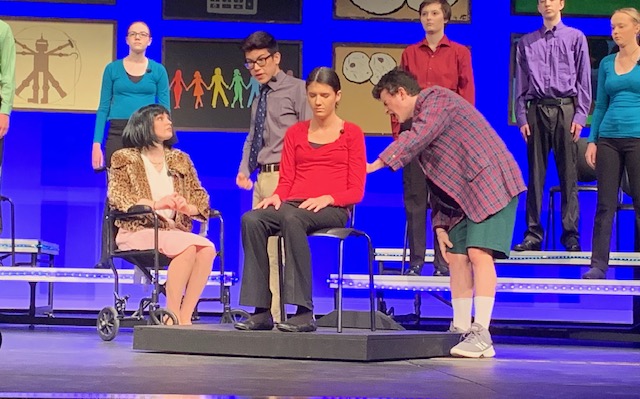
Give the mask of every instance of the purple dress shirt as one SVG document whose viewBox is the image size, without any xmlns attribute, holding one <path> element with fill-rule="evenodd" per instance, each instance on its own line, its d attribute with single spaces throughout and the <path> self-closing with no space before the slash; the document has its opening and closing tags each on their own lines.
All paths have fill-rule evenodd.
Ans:
<svg viewBox="0 0 640 399">
<path fill-rule="evenodd" d="M 515 85 L 516 105 L 516 120 L 519 127 L 528 123 L 526 118 L 527 102 L 534 99 L 575 97 L 575 113 L 573 122 L 585 127 L 587 116 L 591 106 L 591 99 L 592 95 L 590 61 L 586 37 L 580 30 L 566 26 L 561 22 L 549 31 L 544 27 L 534 32 L 524 35 L 517 44 Z"/>
</svg>

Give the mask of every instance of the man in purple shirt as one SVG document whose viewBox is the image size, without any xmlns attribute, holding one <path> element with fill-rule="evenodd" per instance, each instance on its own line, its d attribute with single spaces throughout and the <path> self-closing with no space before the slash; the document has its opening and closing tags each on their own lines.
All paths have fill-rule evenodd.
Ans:
<svg viewBox="0 0 640 399">
<path fill-rule="evenodd" d="M 549 153 L 553 150 L 560 181 L 562 221 L 563 233 L 560 240 L 568 251 L 581 251 L 578 228 L 579 207 L 577 189 L 577 144 L 591 105 L 591 80 L 590 61 L 586 36 L 579 30 L 565 26 L 561 21 L 561 12 L 565 4 L 564 0 L 539 0 L 538 9 L 543 17 L 543 27 L 522 37 L 517 45 L 515 86 L 516 104 L 516 120 L 527 146 L 529 169 L 528 190 L 526 204 L 527 230 L 523 241 L 514 247 L 515 251 L 540 250 L 544 234 L 540 221 L 541 206 Z"/>
<path fill-rule="evenodd" d="M 374 97 L 382 101 L 388 114 L 395 116 L 400 123 L 412 118 L 412 128 L 404 132 L 380 154 L 378 159 L 366 167 L 369 173 L 386 166 L 396 170 L 417 159 L 426 177 L 431 194 L 433 226 L 442 255 L 449 266 L 453 313 L 452 331 L 465 332 L 465 339 L 451 350 L 451 355 L 467 357 L 493 357 L 495 353 L 488 329 L 494 304 L 497 279 L 494 258 L 505 258 L 509 255 L 515 220 L 518 194 L 526 189 L 517 163 L 504 143 L 476 108 L 456 93 L 437 85 L 421 91 L 414 77 L 402 69 L 394 69 L 381 78 L 373 90 Z M 471 308 L 475 303 L 475 322 L 471 324 Z"/>
</svg>

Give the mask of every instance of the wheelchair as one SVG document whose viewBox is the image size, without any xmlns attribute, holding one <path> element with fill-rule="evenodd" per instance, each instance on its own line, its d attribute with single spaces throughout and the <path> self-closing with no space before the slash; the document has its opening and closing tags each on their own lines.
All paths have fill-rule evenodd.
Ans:
<svg viewBox="0 0 640 399">
<path fill-rule="evenodd" d="M 108 243 L 108 263 L 114 275 L 114 305 L 105 307 L 99 312 L 96 325 L 98 334 L 103 341 L 113 341 L 121 327 L 133 327 L 137 325 L 159 325 L 178 324 L 178 320 L 175 314 L 159 305 L 159 296 L 166 294 L 164 283 L 160 283 L 160 270 L 165 269 L 172 260 L 158 251 L 158 216 L 150 207 L 142 205 L 135 205 L 126 212 L 109 211 L 106 217 L 109 238 Z M 199 234 L 205 236 L 207 235 L 209 221 L 216 218 L 219 222 L 219 245 L 217 256 L 219 260 L 220 282 L 220 296 L 210 298 L 201 298 L 198 303 L 211 301 L 220 302 L 223 306 L 223 312 L 220 323 L 230 323 L 245 320 L 250 316 L 246 311 L 238 309 L 230 309 L 230 285 L 235 282 L 232 277 L 225 275 L 224 270 L 224 223 L 221 213 L 211 208 L 207 222 L 201 223 Z M 115 241 L 117 230 L 115 221 L 137 217 L 152 217 L 155 236 L 154 248 L 147 250 L 120 250 L 116 248 Z M 113 262 L 114 258 L 120 258 L 132 264 L 152 286 L 151 296 L 140 299 L 137 309 L 131 314 L 126 313 L 129 295 L 121 296 L 119 288 L 119 274 Z M 192 319 L 199 319 L 196 306 Z"/>
</svg>

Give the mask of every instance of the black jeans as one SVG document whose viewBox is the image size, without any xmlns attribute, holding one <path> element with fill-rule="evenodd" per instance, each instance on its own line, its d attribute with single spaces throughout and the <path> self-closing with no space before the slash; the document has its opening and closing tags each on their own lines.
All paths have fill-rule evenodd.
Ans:
<svg viewBox="0 0 640 399">
<path fill-rule="evenodd" d="M 594 224 L 591 266 L 606 271 L 608 267 L 613 219 L 617 210 L 619 189 L 625 167 L 629 178 L 630 192 L 633 202 L 635 214 L 635 232 L 640 231 L 640 138 L 631 138 L 615 139 L 601 138 L 597 144 L 596 169 L 598 190 L 597 197 L 597 207 Z M 638 248 L 639 238 L 636 233 L 634 248 Z"/>
<path fill-rule="evenodd" d="M 566 245 L 568 240 L 574 239 L 579 242 L 579 208 L 577 186 L 577 169 L 576 164 L 577 146 L 573 139 L 570 131 L 575 111 L 574 104 L 554 105 L 545 105 L 532 102 L 528 110 L 527 119 L 531 133 L 527 142 L 527 152 L 529 165 L 528 176 L 528 188 L 526 200 L 526 214 L 528 228 L 524 238 L 540 244 L 544 237 L 544 231 L 540 222 L 540 216 L 549 154 L 552 149 L 558 173 L 561 192 L 561 208 L 563 232 L 561 238 L 561 244 Z"/>
<path fill-rule="evenodd" d="M 110 120 L 109 125 L 106 143 L 105 142 L 104 160 L 107 170 L 110 166 L 111 158 L 115 152 L 123 147 L 123 141 L 122 136 L 125 125 L 126 127 L 127 120 Z M 116 238 L 114 237 L 108 237 L 108 229 L 105 222 L 109 207 L 107 198 L 105 202 L 101 230 L 101 250 L 100 263 L 103 264 L 108 260 L 108 241 Z"/>
<path fill-rule="evenodd" d="M 344 227 L 348 219 L 348 211 L 344 208 L 330 206 L 316 212 L 298 208 L 299 202 L 284 202 L 278 211 L 273 207 L 249 211 L 242 216 L 241 226 L 242 242 L 244 253 L 244 264 L 239 302 L 243 305 L 264 308 L 271 308 L 271 294 L 269 286 L 269 259 L 267 251 L 267 240 L 271 236 L 281 233 L 283 237 L 286 263 L 284 274 L 284 293 L 280 293 L 283 303 L 299 305 L 313 310 L 311 258 L 307 235 L 321 228 Z"/>
</svg>

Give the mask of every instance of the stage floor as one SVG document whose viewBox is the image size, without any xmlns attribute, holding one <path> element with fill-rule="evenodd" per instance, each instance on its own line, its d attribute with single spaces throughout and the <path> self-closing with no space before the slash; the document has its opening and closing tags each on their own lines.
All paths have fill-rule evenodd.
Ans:
<svg viewBox="0 0 640 399">
<path fill-rule="evenodd" d="M 411 397 L 472 399 L 509 398 L 637 398 L 640 384 L 640 353 L 639 349 L 550 345 L 501 343 L 501 337 L 495 337 L 497 357 L 493 359 L 465 359 L 439 358 L 366 363 L 354 362 L 299 360 L 150 353 L 132 350 L 133 332 L 124 329 L 113 342 L 102 342 L 93 328 L 81 327 L 38 327 L 32 332 L 25 326 L 0 326 L 4 339 L 0 352 L 0 397 L 17 397 L 18 392 L 81 393 L 75 396 L 62 394 L 55 397 L 107 397 L 89 394 L 128 394 L 127 398 L 136 398 L 131 394 L 232 395 L 243 397 L 290 396 Z"/>
</svg>

